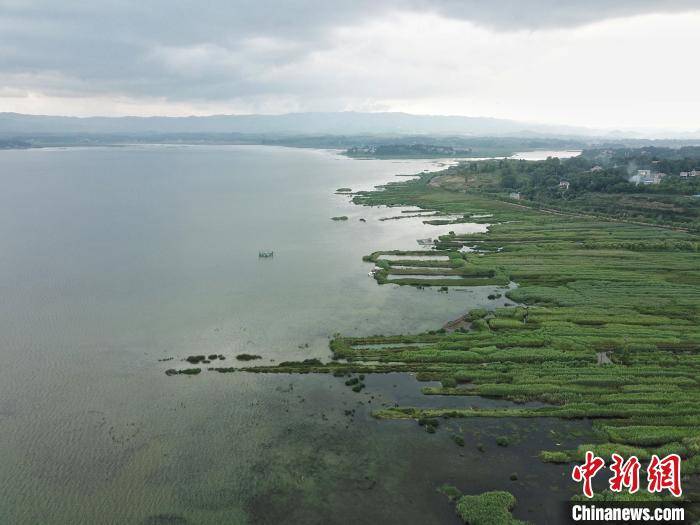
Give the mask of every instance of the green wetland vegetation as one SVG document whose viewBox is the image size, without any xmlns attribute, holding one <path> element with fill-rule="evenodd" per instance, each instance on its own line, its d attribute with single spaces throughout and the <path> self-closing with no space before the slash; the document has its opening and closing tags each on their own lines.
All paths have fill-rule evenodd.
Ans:
<svg viewBox="0 0 700 525">
<path fill-rule="evenodd" d="M 429 433 L 441 433 L 441 421 L 467 421 L 479 418 L 591 420 L 594 434 L 572 448 L 541 449 L 537 461 L 562 465 L 581 460 L 587 449 L 607 458 L 614 452 L 646 459 L 655 454 L 678 453 L 682 458 L 686 498 L 695 499 L 696 474 L 700 473 L 700 237 L 694 232 L 696 208 L 688 208 L 686 228 L 666 228 L 686 219 L 654 217 L 659 226 L 612 220 L 580 213 L 578 205 L 572 205 L 572 213 L 542 210 L 513 203 L 481 190 L 449 190 L 435 184 L 435 174 L 421 174 L 417 179 L 389 184 L 380 191 L 356 193 L 354 203 L 362 205 L 410 206 L 490 224 L 487 234 L 446 234 L 435 241 L 435 250 L 406 251 L 387 249 L 366 255 L 364 261 L 373 264 L 376 283 L 422 287 L 439 286 L 444 292 L 467 286 L 496 285 L 511 303 L 509 307 L 472 309 L 457 328 L 410 334 L 378 334 L 367 338 L 336 335 L 330 343 L 333 359 L 326 363 L 316 360 L 242 369 L 262 373 L 331 373 L 335 375 L 411 372 L 421 381 L 437 382 L 421 390 L 430 401 L 422 406 L 401 405 L 377 408 L 372 413 L 379 420 L 414 420 Z M 456 511 L 468 524 L 507 523 L 516 500 L 507 492 L 455 497 Z M 470 402 L 477 397 L 515 402 L 508 406 L 479 407 Z M 508 438 L 499 438 L 498 446 L 508 447 Z M 347 379 L 347 386 L 361 385 L 359 380 Z M 463 399 L 462 405 L 445 402 L 451 399 Z"/>
</svg>

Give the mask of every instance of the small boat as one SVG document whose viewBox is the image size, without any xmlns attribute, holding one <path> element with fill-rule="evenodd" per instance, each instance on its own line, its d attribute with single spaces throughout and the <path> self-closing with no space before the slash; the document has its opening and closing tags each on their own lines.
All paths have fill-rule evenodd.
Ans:
<svg viewBox="0 0 700 525">
<path fill-rule="evenodd" d="M 417 239 L 417 243 L 422 246 L 431 245 L 433 244 L 433 239 L 431 238 L 427 238 L 423 239 Z"/>
<path fill-rule="evenodd" d="M 270 258 L 274 256 L 274 252 L 272 251 L 259 251 L 259 258 Z"/>
</svg>

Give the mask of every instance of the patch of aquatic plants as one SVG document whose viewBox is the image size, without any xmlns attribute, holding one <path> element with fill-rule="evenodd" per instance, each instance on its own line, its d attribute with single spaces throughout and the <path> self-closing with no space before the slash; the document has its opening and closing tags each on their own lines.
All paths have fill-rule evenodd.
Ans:
<svg viewBox="0 0 700 525">
<path fill-rule="evenodd" d="M 516 498 L 509 492 L 501 491 L 486 492 L 478 495 L 463 495 L 456 487 L 445 485 L 439 489 L 444 494 L 452 501 L 456 502 L 456 512 L 463 522 L 470 525 L 525 525 L 522 521 L 513 518 L 511 513 L 517 502 Z"/>
<path fill-rule="evenodd" d="M 262 359 L 262 357 L 261 356 L 256 354 L 251 354 L 244 353 L 236 355 L 236 359 L 240 361 L 248 361 Z"/>
<path fill-rule="evenodd" d="M 345 381 L 345 385 L 351 388 L 351 390 L 357 393 L 361 392 L 365 387 L 365 385 L 363 381 L 365 377 L 363 373 L 356 377 L 351 377 Z M 335 372 L 334 375 L 339 375 L 338 372 Z"/>
<path fill-rule="evenodd" d="M 188 368 L 186 369 L 169 369 L 165 371 L 165 374 L 169 376 L 178 375 L 197 375 L 201 373 L 201 368 Z"/>
<path fill-rule="evenodd" d="M 215 360 L 225 360 L 225 356 L 221 354 L 211 354 L 209 355 L 191 355 L 185 358 L 185 362 L 186 361 L 192 364 L 208 364 Z"/>
<path fill-rule="evenodd" d="M 439 426 L 439 420 L 436 418 L 418 418 L 418 425 L 425 428 L 426 432 L 431 434 L 436 432 L 436 431 Z"/>
<path fill-rule="evenodd" d="M 510 443 L 510 439 L 506 436 L 498 436 L 496 439 L 496 444 L 501 447 L 508 447 Z"/>
</svg>

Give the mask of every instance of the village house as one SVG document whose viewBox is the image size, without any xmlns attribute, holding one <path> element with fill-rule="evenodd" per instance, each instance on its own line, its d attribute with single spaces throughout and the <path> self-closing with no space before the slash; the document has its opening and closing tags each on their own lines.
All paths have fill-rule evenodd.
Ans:
<svg viewBox="0 0 700 525">
<path fill-rule="evenodd" d="M 570 185 L 570 182 L 568 181 L 560 181 L 559 184 L 559 188 L 561 189 L 568 190 Z"/>
<path fill-rule="evenodd" d="M 521 200 L 521 194 L 518 192 L 512 192 L 509 194 L 509 198 L 515 200 Z"/>
<path fill-rule="evenodd" d="M 595 166 L 588 171 L 593 172 L 597 172 L 604 171 L 604 169 L 602 166 L 598 165 Z"/>
<path fill-rule="evenodd" d="M 651 184 L 659 184 L 663 178 L 667 176 L 665 173 L 656 173 L 652 174 L 652 180 Z"/>
<path fill-rule="evenodd" d="M 637 185 L 641 184 L 648 185 L 654 185 L 659 184 L 666 175 L 665 173 L 654 173 L 650 170 L 637 170 L 637 175 L 630 177 L 630 183 L 631 182 Z"/>
</svg>

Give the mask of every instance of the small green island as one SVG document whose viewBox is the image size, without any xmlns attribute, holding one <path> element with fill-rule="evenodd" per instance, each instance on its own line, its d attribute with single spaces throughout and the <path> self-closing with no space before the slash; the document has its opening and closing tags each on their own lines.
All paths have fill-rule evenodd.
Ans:
<svg viewBox="0 0 700 525">
<path fill-rule="evenodd" d="M 331 220 L 336 221 L 347 221 L 348 219 L 348 217 L 346 216 L 335 216 L 331 218 Z"/>
</svg>

